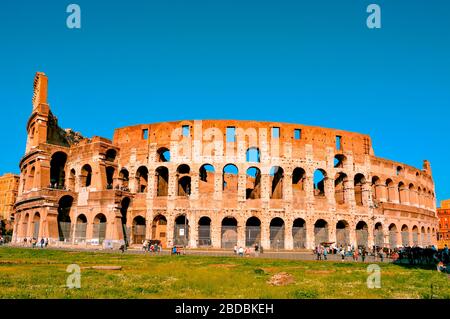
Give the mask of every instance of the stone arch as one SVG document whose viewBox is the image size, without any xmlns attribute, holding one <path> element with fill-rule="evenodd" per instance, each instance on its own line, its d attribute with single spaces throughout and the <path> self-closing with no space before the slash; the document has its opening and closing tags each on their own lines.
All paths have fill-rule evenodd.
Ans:
<svg viewBox="0 0 450 319">
<path fill-rule="evenodd" d="M 329 238 L 328 223 L 323 219 L 319 219 L 315 222 L 314 226 L 315 244 L 315 246 L 317 246 L 324 242 L 329 242 Z"/>
<path fill-rule="evenodd" d="M 336 174 L 335 179 L 335 196 L 336 204 L 342 204 L 346 203 L 345 189 L 346 189 L 348 181 L 348 178 L 346 174 L 342 172 L 340 172 Z"/>
<path fill-rule="evenodd" d="M 106 180 L 107 184 L 106 185 L 106 189 L 113 189 L 114 180 L 115 168 L 111 166 L 108 166 L 105 168 L 106 172 Z"/>
<path fill-rule="evenodd" d="M 422 247 L 426 246 L 426 231 L 424 226 L 422 226 L 421 229 L 420 243 Z"/>
<path fill-rule="evenodd" d="M 410 183 L 408 187 L 409 193 L 409 204 L 413 206 L 417 206 L 418 204 L 417 192 L 414 184 L 412 183 Z"/>
<path fill-rule="evenodd" d="M 74 198 L 69 195 L 65 195 L 60 198 L 58 202 L 58 218 L 57 216 L 58 228 L 59 240 L 65 242 L 70 242 L 72 238 L 72 225 L 70 216 Z"/>
<path fill-rule="evenodd" d="M 117 151 L 114 149 L 108 149 L 105 154 L 105 161 L 110 162 L 114 162 L 116 158 L 117 154 Z"/>
<path fill-rule="evenodd" d="M 257 199 L 261 198 L 261 172 L 259 168 L 254 166 L 247 168 L 246 175 L 246 199 Z"/>
<path fill-rule="evenodd" d="M 398 236 L 398 230 L 397 226 L 393 223 L 391 223 L 388 228 L 389 232 L 389 247 L 392 249 L 397 248 L 398 242 L 397 238 Z"/>
<path fill-rule="evenodd" d="M 50 188 L 63 189 L 65 188 L 65 168 L 68 156 L 65 152 L 58 151 L 52 155 L 50 163 Z"/>
<path fill-rule="evenodd" d="M 409 246 L 409 229 L 407 225 L 405 224 L 403 224 L 401 228 L 401 232 L 402 246 L 407 247 Z"/>
<path fill-rule="evenodd" d="M 372 194 L 373 199 L 378 200 L 380 200 L 383 196 L 382 197 L 381 185 L 382 187 L 380 179 L 378 176 L 373 176 L 372 178 L 372 182 L 371 186 Z"/>
<path fill-rule="evenodd" d="M 271 220 L 270 225 L 270 247 L 273 249 L 284 249 L 285 245 L 284 238 L 285 240 L 285 223 L 283 219 L 279 217 L 276 217 Z"/>
<path fill-rule="evenodd" d="M 40 225 L 41 217 L 39 213 L 40 212 L 36 212 L 33 217 L 33 235 L 32 237 L 37 240 L 39 239 L 39 235 Z"/>
<path fill-rule="evenodd" d="M 211 236 L 211 218 L 207 216 L 204 216 L 199 219 L 198 224 L 198 246 L 203 247 L 207 247 L 212 245 Z"/>
<path fill-rule="evenodd" d="M 89 164 L 85 164 L 82 168 L 81 170 L 80 177 L 80 186 L 83 187 L 87 187 L 91 186 L 92 180 L 92 169 L 90 165 Z"/>
<path fill-rule="evenodd" d="M 245 237 L 246 247 L 251 247 L 256 245 L 260 246 L 261 236 L 261 222 L 259 218 L 255 216 L 251 216 L 253 217 L 248 218 L 246 222 Z"/>
<path fill-rule="evenodd" d="M 199 172 L 199 193 L 213 194 L 215 190 L 215 169 L 213 165 L 209 164 L 204 164 L 200 167 Z"/>
<path fill-rule="evenodd" d="M 272 167 L 269 173 L 271 182 L 271 193 L 270 198 L 273 199 L 282 199 L 283 197 L 284 172 L 283 168 L 282 168 L 278 166 L 273 166 L 275 167 Z"/>
<path fill-rule="evenodd" d="M 157 161 L 160 162 L 170 162 L 170 151 L 168 148 L 164 147 L 160 147 L 157 151 Z"/>
<path fill-rule="evenodd" d="M 356 205 L 361 206 L 365 205 L 364 204 L 363 195 L 363 189 L 364 185 L 366 182 L 365 176 L 363 174 L 359 173 L 354 176 L 354 196 L 356 204 Z"/>
<path fill-rule="evenodd" d="M 377 222 L 374 227 L 374 245 L 377 247 L 384 247 L 384 237 L 383 226 L 381 222 Z"/>
<path fill-rule="evenodd" d="M 28 225 L 30 221 L 30 217 L 29 213 L 26 213 L 24 217 L 22 223 L 23 221 L 22 228 L 22 233 L 24 237 L 28 237 Z"/>
<path fill-rule="evenodd" d="M 319 168 L 314 171 L 313 179 L 314 183 L 314 194 L 315 196 L 324 197 L 325 195 L 325 179 L 327 178 L 327 174 L 325 170 Z"/>
<path fill-rule="evenodd" d="M 132 231 L 131 236 L 133 244 L 143 244 L 146 238 L 146 222 L 145 217 L 144 217 L 140 215 L 134 217 L 132 225 Z"/>
<path fill-rule="evenodd" d="M 409 197 L 407 191 L 408 193 L 408 190 L 405 185 L 401 180 L 398 185 L 398 199 L 400 204 L 404 204 L 409 203 Z"/>
<path fill-rule="evenodd" d="M 420 235 L 418 226 L 416 225 L 415 224 L 412 228 L 412 236 L 413 246 L 418 246 L 419 244 L 419 239 Z"/>
<path fill-rule="evenodd" d="M 180 214 L 182 215 L 178 215 L 175 219 L 174 228 L 174 235 L 173 237 L 174 241 L 174 245 L 178 245 L 187 246 L 189 242 L 189 221 L 186 215 L 187 214 Z"/>
<path fill-rule="evenodd" d="M 304 169 L 300 167 L 296 167 L 293 171 L 292 176 L 292 181 L 293 197 L 295 197 L 301 194 L 304 196 L 306 173 Z"/>
<path fill-rule="evenodd" d="M 93 225 L 93 234 L 92 239 L 96 240 L 100 244 L 102 244 L 106 237 L 107 224 L 107 220 L 106 216 L 102 213 L 98 213 L 94 218 Z"/>
<path fill-rule="evenodd" d="M 190 169 L 189 165 L 185 164 L 182 164 L 178 166 L 177 171 L 177 195 L 180 196 L 189 196 L 191 193 L 191 182 Z"/>
<path fill-rule="evenodd" d="M 128 214 L 128 209 L 132 200 L 128 197 L 124 197 L 121 201 L 120 207 L 121 219 L 121 227 L 123 238 L 125 242 L 126 245 L 128 245 L 130 241 L 129 242 L 130 236 L 130 230 L 127 226 Z"/>
<path fill-rule="evenodd" d="M 293 223 L 292 229 L 293 243 L 293 248 L 296 249 L 302 249 L 306 248 L 306 223 L 304 219 L 300 218 L 296 218 Z"/>
<path fill-rule="evenodd" d="M 345 155 L 341 154 L 336 154 L 334 157 L 334 168 L 343 168 L 347 160 L 347 157 Z"/>
<path fill-rule="evenodd" d="M 68 185 L 68 190 L 71 191 L 75 191 L 76 179 L 76 173 L 75 169 L 71 169 L 69 174 Z"/>
<path fill-rule="evenodd" d="M 357 246 L 360 247 L 368 248 L 368 226 L 366 222 L 361 220 L 356 225 L 356 238 Z"/>
<path fill-rule="evenodd" d="M 148 184 L 148 170 L 146 166 L 140 166 L 136 172 L 136 191 L 139 193 L 145 193 L 147 192 Z"/>
<path fill-rule="evenodd" d="M 129 191 L 129 172 L 126 168 L 122 168 L 119 173 L 119 185 L 120 183 L 119 189 L 125 191 Z"/>
<path fill-rule="evenodd" d="M 222 219 L 221 226 L 221 247 L 224 248 L 228 248 L 226 249 L 233 248 L 236 244 L 237 246 L 237 235 L 238 237 L 237 230 L 238 224 L 237 220 L 233 217 L 226 217 Z"/>
<path fill-rule="evenodd" d="M 158 214 L 153 218 L 152 225 L 151 239 L 154 241 L 158 241 L 164 249 L 167 245 L 167 220 L 165 216 L 161 214 Z"/>
<path fill-rule="evenodd" d="M 228 164 L 223 167 L 222 181 L 222 188 L 224 192 L 228 193 L 237 194 L 238 186 L 238 175 L 239 171 L 236 165 L 232 164 Z"/>
<path fill-rule="evenodd" d="M 156 178 L 156 196 L 160 197 L 167 196 L 168 196 L 168 188 L 169 176 L 169 172 L 168 168 L 164 166 L 159 166 L 161 167 L 156 168 L 155 172 Z"/>
<path fill-rule="evenodd" d="M 339 220 L 336 225 L 336 245 L 338 246 L 342 246 L 344 247 L 350 244 L 350 230 L 349 223 L 345 220 Z"/>
<path fill-rule="evenodd" d="M 79 214 L 76 219 L 75 232 L 75 241 L 78 242 L 83 242 L 86 240 L 87 224 L 87 217 L 83 214 Z"/>
<path fill-rule="evenodd" d="M 397 199 L 397 189 L 394 184 L 394 182 L 390 179 L 388 178 L 385 183 L 387 190 L 387 201 L 390 202 L 395 202 Z"/>
</svg>

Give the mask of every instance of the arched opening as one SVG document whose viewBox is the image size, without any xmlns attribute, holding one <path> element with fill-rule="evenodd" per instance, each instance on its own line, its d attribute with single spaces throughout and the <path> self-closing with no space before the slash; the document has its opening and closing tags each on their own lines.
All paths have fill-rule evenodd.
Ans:
<svg viewBox="0 0 450 319">
<path fill-rule="evenodd" d="M 259 148 L 255 147 L 250 147 L 252 148 L 247 149 L 246 154 L 246 161 L 248 162 L 255 163 L 259 163 L 260 161 L 260 153 Z"/>
<path fill-rule="evenodd" d="M 156 184 L 157 182 L 156 188 L 157 196 L 168 196 L 168 190 L 169 172 L 167 167 L 161 166 L 155 170 L 156 180 Z"/>
<path fill-rule="evenodd" d="M 325 195 L 325 180 L 326 176 L 327 176 L 325 171 L 321 169 L 316 169 L 313 176 L 314 186 L 314 195 L 320 197 L 324 197 Z"/>
<path fill-rule="evenodd" d="M 39 236 L 40 224 L 40 214 L 37 212 L 36 212 L 33 218 L 33 238 L 37 240 L 38 240 Z"/>
<path fill-rule="evenodd" d="M 401 229 L 402 246 L 404 247 L 408 247 L 409 245 L 409 230 L 407 225 L 403 225 Z"/>
<path fill-rule="evenodd" d="M 379 200 L 382 198 L 381 187 L 382 186 L 380 180 L 381 179 L 377 176 L 373 176 L 375 177 L 372 177 L 372 185 L 371 183 L 372 196 L 374 200 Z"/>
<path fill-rule="evenodd" d="M 397 166 L 396 170 L 396 174 L 397 176 L 401 174 L 403 172 L 403 168 L 401 166 Z"/>
<path fill-rule="evenodd" d="M 73 202 L 73 197 L 68 195 L 61 197 L 58 203 L 58 218 L 57 216 L 58 226 L 59 240 L 62 241 L 67 242 L 71 241 L 72 237 L 72 228 L 70 215 Z"/>
<path fill-rule="evenodd" d="M 405 184 L 402 182 L 401 181 L 398 185 L 398 189 L 397 189 L 399 196 L 399 203 L 403 204 L 408 202 L 407 193 L 406 195 L 407 190 Z"/>
<path fill-rule="evenodd" d="M 122 168 L 119 173 L 120 190 L 125 191 L 129 191 L 129 173 L 127 169 L 126 168 Z"/>
<path fill-rule="evenodd" d="M 28 212 L 23 219 L 22 229 L 22 233 L 24 237 L 28 237 L 28 233 L 27 233 L 29 221 L 30 218 Z"/>
<path fill-rule="evenodd" d="M 143 193 L 147 192 L 148 180 L 148 171 L 147 167 L 143 166 L 139 167 L 136 173 L 137 188 L 137 192 L 139 193 Z"/>
<path fill-rule="evenodd" d="M 363 221 L 359 221 L 356 226 L 356 239 L 358 247 L 361 247 L 368 248 L 368 228 L 367 224 Z"/>
<path fill-rule="evenodd" d="M 76 220 L 75 233 L 75 241 L 78 242 L 83 242 L 86 240 L 87 220 L 86 216 L 83 214 L 79 214 Z"/>
<path fill-rule="evenodd" d="M 133 244 L 143 244 L 146 238 L 146 222 L 144 217 L 140 216 L 136 216 L 133 220 L 132 233 L 132 240 Z"/>
<path fill-rule="evenodd" d="M 64 189 L 65 183 L 65 167 L 67 160 L 67 154 L 66 154 L 62 152 L 57 152 L 52 155 L 52 157 L 50 163 L 50 187 L 53 188 L 60 189 Z"/>
<path fill-rule="evenodd" d="M 162 147 L 163 148 L 159 148 L 157 152 L 157 161 L 160 162 L 170 162 L 170 151 L 168 148 Z"/>
<path fill-rule="evenodd" d="M 350 230 L 348 222 L 344 220 L 341 220 L 337 222 L 336 227 L 336 245 L 340 247 L 340 246 L 344 247 L 350 244 L 350 237 L 349 230 Z"/>
<path fill-rule="evenodd" d="M 126 245 L 129 245 L 130 234 L 130 230 L 127 226 L 127 214 L 131 199 L 128 197 L 124 197 L 121 202 L 120 210 L 121 214 L 121 227 L 123 235 L 123 239 L 124 239 Z"/>
<path fill-rule="evenodd" d="M 189 222 L 185 215 L 180 215 L 175 219 L 174 232 L 174 245 L 178 245 L 187 246 L 189 242 Z"/>
<path fill-rule="evenodd" d="M 105 215 L 101 213 L 100 213 L 95 216 L 93 226 L 93 236 L 92 236 L 94 241 L 98 241 L 99 244 L 102 244 L 106 237 L 107 220 Z"/>
<path fill-rule="evenodd" d="M 255 167 L 251 167 L 247 169 L 246 174 L 246 199 L 257 199 L 261 198 L 261 172 L 259 168 Z"/>
<path fill-rule="evenodd" d="M 83 187 L 88 187 L 91 185 L 92 179 L 92 169 L 90 165 L 88 164 L 87 164 L 83 166 L 81 170 L 80 181 L 80 186 Z"/>
<path fill-rule="evenodd" d="M 178 179 L 177 186 L 178 184 L 177 191 L 177 195 L 180 196 L 189 196 L 191 192 L 191 185 L 190 168 L 187 164 L 183 164 L 177 167 L 177 181 Z"/>
<path fill-rule="evenodd" d="M 237 221 L 235 218 L 231 217 L 226 217 L 222 220 L 221 229 L 221 247 L 224 248 L 228 248 L 226 249 L 233 248 L 236 244 L 237 246 Z"/>
<path fill-rule="evenodd" d="M 413 226 L 412 231 L 412 236 L 413 246 L 418 246 L 419 244 L 419 230 L 417 226 L 415 226 L 417 225 Z"/>
<path fill-rule="evenodd" d="M 70 172 L 70 174 L 68 182 L 68 190 L 73 191 L 75 191 L 76 176 L 76 172 L 75 169 L 71 169 Z"/>
<path fill-rule="evenodd" d="M 414 184 L 410 183 L 408 188 L 409 192 L 409 201 L 410 205 L 415 206 L 418 204 L 417 195 L 417 193 Z"/>
<path fill-rule="evenodd" d="M 398 243 L 397 240 L 398 231 L 396 226 L 395 224 L 391 224 L 388 229 L 389 229 L 389 244 L 391 249 L 397 248 Z"/>
<path fill-rule="evenodd" d="M 159 241 L 159 242 L 163 248 L 166 248 L 167 244 L 167 221 L 165 216 L 160 214 L 156 216 L 155 216 L 152 222 L 152 230 L 151 239 L 154 241 Z"/>
<path fill-rule="evenodd" d="M 305 185 L 306 173 L 304 169 L 299 167 L 298 167 L 293 170 L 292 179 L 292 195 L 294 200 L 305 197 Z"/>
<path fill-rule="evenodd" d="M 420 243 L 421 241 L 421 246 L 425 247 L 426 245 L 426 234 L 425 229 L 422 225 L 421 230 L 421 236 Z"/>
<path fill-rule="evenodd" d="M 300 218 L 298 218 L 294 220 L 293 225 L 292 231 L 293 241 L 293 248 L 296 249 L 301 249 L 306 248 L 306 221 Z"/>
<path fill-rule="evenodd" d="M 246 236 L 246 247 L 252 247 L 256 245 L 257 243 L 260 247 L 261 235 L 261 223 L 260 219 L 254 216 L 251 217 L 246 220 L 246 228 L 245 232 Z"/>
<path fill-rule="evenodd" d="M 358 173 L 358 174 L 355 175 L 354 180 L 354 193 L 356 205 L 361 206 L 363 206 L 363 186 L 365 183 L 365 178 L 363 174 Z"/>
<path fill-rule="evenodd" d="M 376 247 L 384 247 L 384 237 L 383 228 L 381 223 L 376 223 L 375 227 L 374 228 L 374 243 Z"/>
<path fill-rule="evenodd" d="M 271 220 L 270 225 L 270 247 L 273 249 L 284 249 L 284 243 L 285 225 L 283 219 L 276 217 Z"/>
<path fill-rule="evenodd" d="M 105 161 L 112 162 L 114 162 L 116 158 L 117 154 L 117 151 L 113 149 L 108 149 L 106 152 L 105 157 Z"/>
<path fill-rule="evenodd" d="M 204 247 L 211 246 L 212 242 L 211 241 L 211 220 L 208 216 L 204 216 L 199 219 L 198 226 L 198 246 L 200 247 Z"/>
<path fill-rule="evenodd" d="M 213 194 L 214 192 L 215 178 L 215 170 L 213 166 L 209 164 L 204 164 L 200 167 L 199 172 L 199 193 L 204 194 Z"/>
<path fill-rule="evenodd" d="M 344 173 L 341 172 L 336 175 L 335 180 L 335 196 L 336 204 L 344 204 L 346 201 L 345 194 L 345 190 L 348 181 L 347 177 L 348 176 Z"/>
<path fill-rule="evenodd" d="M 394 202 L 396 199 L 397 188 L 395 186 L 392 180 L 391 179 L 387 179 L 385 184 L 387 189 L 387 201 L 390 202 Z"/>
<path fill-rule="evenodd" d="M 325 242 L 329 242 L 329 240 L 328 223 L 324 220 L 322 219 L 318 219 L 314 225 L 315 245 L 316 246 L 320 245 L 320 244 Z"/>
<path fill-rule="evenodd" d="M 272 167 L 269 173 L 271 181 L 271 194 L 270 198 L 273 199 L 282 199 L 283 197 L 283 187 L 284 171 L 281 167 L 277 166 L 273 166 L 275 167 Z"/>
<path fill-rule="evenodd" d="M 431 244 L 431 230 L 429 226 L 427 229 L 427 246 L 430 246 Z"/>
<path fill-rule="evenodd" d="M 347 159 L 346 156 L 345 156 L 341 154 L 336 154 L 334 158 L 334 167 L 337 168 L 343 168 L 345 163 Z"/>
<path fill-rule="evenodd" d="M 222 182 L 223 192 L 231 195 L 235 195 L 237 194 L 238 186 L 238 169 L 235 165 L 231 164 L 227 164 L 223 169 Z"/>
<path fill-rule="evenodd" d="M 113 189 L 113 182 L 114 174 L 115 170 L 114 167 L 109 166 L 107 167 L 106 168 L 106 178 L 107 182 L 106 189 Z"/>
</svg>

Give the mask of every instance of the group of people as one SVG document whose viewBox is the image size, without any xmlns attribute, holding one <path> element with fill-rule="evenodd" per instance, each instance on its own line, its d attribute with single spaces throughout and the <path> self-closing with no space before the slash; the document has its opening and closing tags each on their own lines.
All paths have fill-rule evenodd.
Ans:
<svg viewBox="0 0 450 319">
<path fill-rule="evenodd" d="M 24 238 L 24 245 L 25 247 L 30 245 L 33 248 L 37 247 L 44 248 L 48 246 L 48 238 L 44 239 L 45 238 L 41 238 L 39 241 L 35 238 L 29 238 L 31 239 Z"/>
<path fill-rule="evenodd" d="M 161 252 L 162 250 L 162 246 L 157 242 L 148 240 L 144 240 L 142 249 L 143 247 L 144 252 L 157 253 Z"/>
<path fill-rule="evenodd" d="M 328 255 L 330 254 L 337 255 L 341 256 L 341 260 L 344 262 L 346 257 L 351 257 L 354 261 L 358 261 L 360 257 L 362 262 L 365 262 L 366 256 L 369 254 L 365 247 L 355 247 L 352 245 L 340 245 L 338 246 L 333 244 L 329 246 L 320 244 L 316 246 L 313 253 L 317 255 L 316 260 L 328 260 Z"/>
<path fill-rule="evenodd" d="M 246 256 L 250 256 L 252 252 L 252 249 L 249 247 L 245 247 L 235 245 L 233 249 L 234 254 L 241 257 Z M 253 248 L 254 255 L 257 256 L 261 253 L 263 253 L 263 247 L 256 243 Z"/>
</svg>

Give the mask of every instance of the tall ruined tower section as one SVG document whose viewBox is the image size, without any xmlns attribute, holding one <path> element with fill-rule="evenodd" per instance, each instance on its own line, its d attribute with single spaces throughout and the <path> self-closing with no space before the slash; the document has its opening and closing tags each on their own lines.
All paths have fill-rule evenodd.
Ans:
<svg viewBox="0 0 450 319">
<path fill-rule="evenodd" d="M 33 89 L 32 108 L 32 113 L 27 123 L 27 133 L 26 154 L 36 148 L 39 144 L 47 142 L 48 120 L 49 122 L 50 109 L 47 102 L 48 86 L 48 77 L 43 73 L 39 72 L 35 74 Z"/>
</svg>

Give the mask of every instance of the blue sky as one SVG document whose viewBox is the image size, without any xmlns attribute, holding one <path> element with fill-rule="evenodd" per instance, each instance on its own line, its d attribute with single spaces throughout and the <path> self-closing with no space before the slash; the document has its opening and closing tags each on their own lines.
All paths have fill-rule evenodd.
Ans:
<svg viewBox="0 0 450 319">
<path fill-rule="evenodd" d="M 186 119 L 247 119 L 292 122 L 341 129 L 370 134 L 376 156 L 399 161 L 421 168 L 423 158 L 431 161 L 438 200 L 450 198 L 450 142 L 449 138 L 450 92 L 450 2 L 445 0 L 384 1 L 344 0 L 286 1 L 212 0 L 84 1 L 37 1 L 7 0 L 0 3 L 0 56 L 2 112 L 0 172 L 19 172 L 18 164 L 25 148 L 26 135 L 25 126 L 31 111 L 32 81 L 36 71 L 45 72 L 49 77 L 49 102 L 62 127 L 75 129 L 87 136 L 97 135 L 112 138 L 114 128 L 135 124 Z M 77 3 L 81 6 L 82 27 L 79 31 L 66 28 L 66 8 L 69 3 Z M 366 27 L 366 7 L 371 3 L 380 4 L 382 12 L 382 29 L 371 30 Z"/>
</svg>

